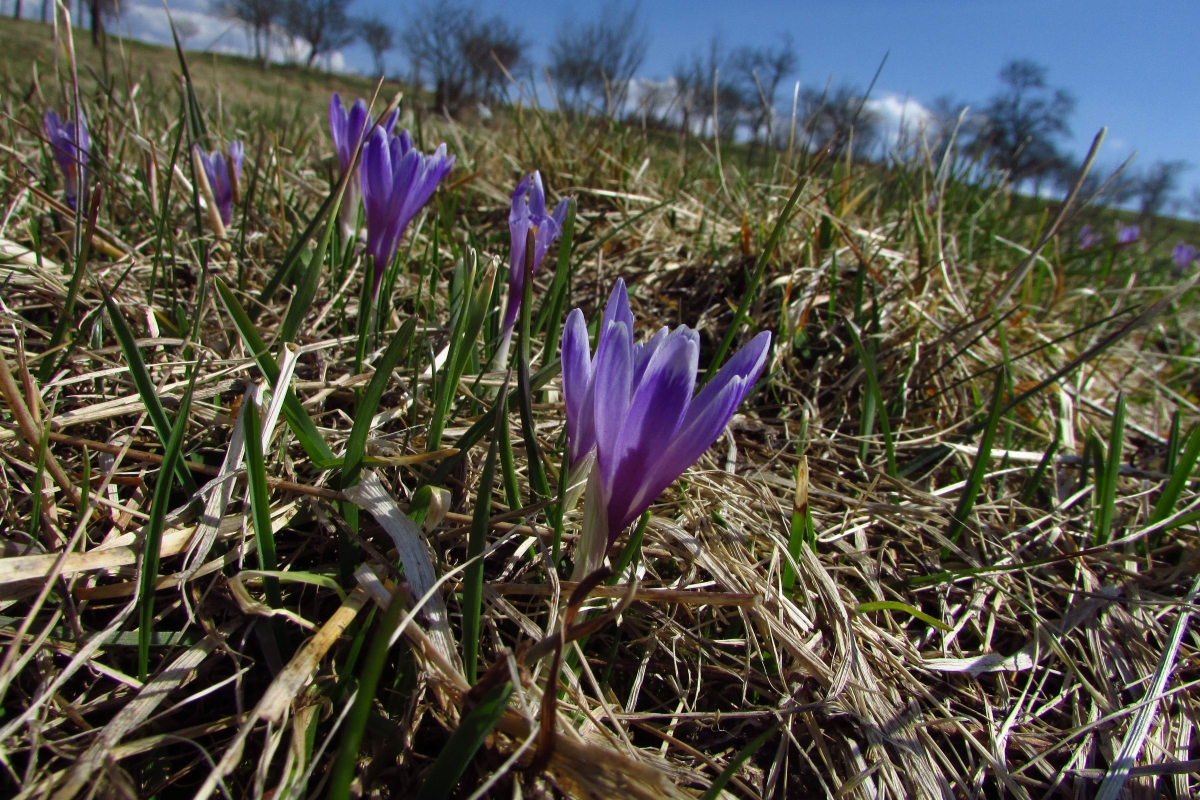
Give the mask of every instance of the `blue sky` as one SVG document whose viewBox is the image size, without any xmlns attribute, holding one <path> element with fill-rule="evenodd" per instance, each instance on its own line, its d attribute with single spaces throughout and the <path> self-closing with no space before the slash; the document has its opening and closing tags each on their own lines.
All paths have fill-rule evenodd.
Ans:
<svg viewBox="0 0 1200 800">
<path fill-rule="evenodd" d="M 1051 84 L 1069 89 L 1077 99 L 1071 148 L 1082 154 L 1101 125 L 1110 128 L 1101 163 L 1114 165 L 1136 149 L 1143 167 L 1157 160 L 1186 160 L 1195 165 L 1184 177 L 1188 192 L 1200 185 L 1200 5 L 1196 0 L 875 0 L 742 0 L 738 2 L 642 0 L 639 8 L 650 34 L 650 51 L 640 76 L 666 79 L 679 59 L 706 45 L 715 33 L 730 48 L 745 44 L 772 45 L 783 31 L 792 33 L 800 59 L 800 78 L 805 86 L 823 86 L 829 78 L 866 87 L 885 53 L 891 53 L 876 88 L 876 97 L 908 98 L 926 105 L 945 93 L 979 105 L 996 90 L 998 68 L 1010 58 L 1028 57 L 1048 66 Z M 585 20 L 600 14 L 603 3 L 538 0 L 477 0 L 482 14 L 501 14 L 520 26 L 533 44 L 532 59 L 538 66 L 545 61 L 547 45 L 568 15 Z M 353 0 L 352 9 L 358 15 L 377 13 L 399 29 L 417 0 Z M 366 69 L 370 59 L 364 49 L 356 46 L 345 53 L 346 66 Z M 172 8 L 205 9 L 206 0 L 177 0 Z M 389 54 L 389 69 L 403 66 L 401 53 Z"/>
<path fill-rule="evenodd" d="M 1184 159 L 1196 165 L 1186 176 L 1188 186 L 1200 185 L 1200 4 L 1195 0 L 1123 2 L 1116 0 L 797 0 L 742 0 L 735 2 L 645 0 L 639 5 L 652 39 L 642 75 L 667 78 L 676 62 L 717 35 L 730 47 L 746 44 L 773 44 L 780 32 L 791 32 L 800 58 L 800 78 L 804 85 L 824 85 L 829 78 L 866 87 L 885 53 L 890 53 L 876 90 L 928 104 L 944 93 L 978 103 L 996 91 L 998 68 L 1010 58 L 1028 57 L 1049 66 L 1050 83 L 1070 89 L 1079 101 L 1072 122 L 1073 148 L 1083 153 L 1101 125 L 1110 128 L 1102 161 L 1114 164 L 1136 149 L 1143 166 L 1159 159 Z M 585 19 L 600 13 L 602 3 L 481 0 L 481 10 L 517 19 L 535 45 L 534 60 L 544 61 L 547 44 L 569 13 Z M 384 10 L 396 5 L 378 0 L 358 0 L 357 7 Z"/>
</svg>

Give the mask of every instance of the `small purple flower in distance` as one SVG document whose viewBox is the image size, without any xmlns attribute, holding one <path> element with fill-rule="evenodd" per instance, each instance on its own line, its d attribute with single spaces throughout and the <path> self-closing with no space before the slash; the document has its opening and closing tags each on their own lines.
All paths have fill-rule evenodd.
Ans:
<svg viewBox="0 0 1200 800">
<path fill-rule="evenodd" d="M 50 143 L 53 156 L 64 175 L 64 198 L 71 209 L 76 209 L 78 198 L 87 194 L 86 170 L 90 148 L 90 142 L 85 121 L 81 114 L 77 122 L 69 122 L 63 123 L 55 110 L 46 111 L 43 120 L 45 132 Z"/>
<path fill-rule="evenodd" d="M 1181 241 L 1175 246 L 1172 256 L 1174 262 L 1180 270 L 1186 270 L 1196 259 L 1197 252 L 1195 247 Z"/>
<path fill-rule="evenodd" d="M 347 112 L 339 93 L 334 92 L 331 98 L 329 112 L 331 133 L 340 169 L 340 174 L 344 174 L 349 167 L 358 146 L 372 130 L 373 123 L 364 100 L 359 98 Z M 350 178 L 339 212 L 339 217 L 344 233 L 347 237 L 352 234 L 361 198 L 360 174 L 356 173 Z M 391 135 L 398 118 L 398 108 L 380 123 L 386 134 Z"/>
<path fill-rule="evenodd" d="M 1078 236 L 1079 246 L 1081 250 L 1086 250 L 1101 243 L 1104 240 L 1102 235 L 1094 232 L 1091 225 L 1084 225 L 1080 230 Z"/>
<path fill-rule="evenodd" d="M 1140 225 L 1125 226 L 1123 223 L 1118 223 L 1117 243 L 1117 247 L 1126 246 L 1133 243 L 1139 239 L 1140 233 Z"/>
<path fill-rule="evenodd" d="M 394 257 L 404 230 L 432 195 L 441 180 L 452 168 L 456 157 L 447 155 L 444 142 L 433 154 L 425 155 L 414 148 L 409 131 L 404 130 L 397 136 L 390 136 L 379 126 L 371 130 L 362 158 L 361 171 L 362 193 L 367 229 L 367 249 L 373 260 L 374 273 L 372 292 L 374 298 L 385 269 Z"/>
<path fill-rule="evenodd" d="M 684 324 L 669 332 L 664 326 L 645 344 L 634 343 L 634 321 L 623 280 L 617 281 L 606 307 L 595 357 L 590 356 L 586 323 L 581 309 L 571 311 L 562 334 L 562 373 L 570 464 L 578 464 L 594 446 L 597 458 L 589 479 L 587 516 L 596 514 L 604 548 L 587 568 L 594 569 L 622 530 L 641 515 L 669 485 L 704 454 L 725 428 L 737 408 L 753 386 L 766 361 L 771 333 L 761 332 L 729 360 L 710 382 L 694 395 L 699 354 L 699 334 Z M 591 508 L 593 498 L 599 500 L 602 508 Z"/>
<path fill-rule="evenodd" d="M 244 147 L 240 141 L 236 140 L 229 143 L 226 155 L 217 150 L 207 154 L 198 144 L 195 148 L 202 164 L 222 223 L 227 226 L 231 224 L 233 203 L 238 195 L 238 185 L 244 157 Z"/>
<path fill-rule="evenodd" d="M 511 254 L 508 301 L 504 317 L 502 329 L 508 331 L 515 322 L 522 298 L 527 238 L 530 229 L 535 230 L 535 248 L 532 266 L 534 274 L 552 242 L 560 236 L 570 200 L 562 198 L 551 215 L 546 215 L 545 194 L 540 172 L 536 171 L 520 180 L 512 196 L 509 224 L 511 240 Z"/>
</svg>

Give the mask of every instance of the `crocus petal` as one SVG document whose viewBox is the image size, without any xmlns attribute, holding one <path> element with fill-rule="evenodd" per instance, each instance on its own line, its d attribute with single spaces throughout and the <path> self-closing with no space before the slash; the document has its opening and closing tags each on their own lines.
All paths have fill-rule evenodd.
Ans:
<svg viewBox="0 0 1200 800">
<path fill-rule="evenodd" d="M 647 366 L 643 380 L 636 387 L 613 454 L 603 476 L 610 488 L 607 506 L 609 523 L 619 526 L 608 531 L 612 539 L 623 529 L 642 484 L 635 476 L 646 476 L 670 446 L 687 409 L 694 389 L 699 351 L 698 339 L 690 329 L 680 326 L 656 351 Z"/>
<path fill-rule="evenodd" d="M 411 139 L 406 130 L 391 138 L 382 127 L 374 126 L 370 131 L 359 175 L 367 225 L 367 247 L 373 261 L 374 273 L 373 293 L 377 290 L 384 271 L 394 257 L 404 230 L 435 190 L 439 182 L 453 168 L 454 156 L 447 156 L 444 143 L 433 155 L 425 156 L 411 147 Z"/>
<path fill-rule="evenodd" d="M 622 509 L 620 518 L 613 519 L 610 512 L 610 534 L 616 535 L 635 519 L 672 483 L 707 450 L 722 432 L 737 408 L 754 385 L 765 363 L 771 337 L 770 332 L 762 332 L 738 352 L 691 401 L 669 447 L 662 449 L 660 458 L 646 470 L 639 489 Z"/>
<path fill-rule="evenodd" d="M 669 329 L 663 325 L 649 341 L 643 344 L 634 345 L 634 385 L 640 384 L 652 357 L 667 340 L 669 333 Z"/>
<path fill-rule="evenodd" d="M 380 124 L 386 134 L 391 136 L 398 120 L 399 112 L 398 108 L 392 111 Z"/>
<path fill-rule="evenodd" d="M 743 387 L 744 394 L 738 399 L 739 404 L 753 385 L 765 362 L 771 339 L 771 332 L 762 331 L 734 355 L 702 389 L 692 401 L 692 407 L 689 411 L 689 417 L 699 414 L 703 406 L 724 389 L 725 385 L 737 380 L 749 379 L 749 383 Z"/>
<path fill-rule="evenodd" d="M 540 175 L 540 171 L 535 170 L 532 174 L 532 179 L 529 194 L 529 212 L 531 217 L 536 220 L 541 220 L 545 215 L 545 195 L 543 183 Z"/>
<path fill-rule="evenodd" d="M 528 220 L 530 216 L 528 194 L 532 175 L 525 175 L 517 185 L 511 197 L 509 223 L 511 228 L 516 223 L 522 220 Z"/>
<path fill-rule="evenodd" d="M 341 157 L 346 147 L 345 143 L 346 139 L 347 115 L 339 93 L 335 91 L 331 97 L 329 111 L 330 129 L 335 151 L 342 169 L 346 168 Z"/>
<path fill-rule="evenodd" d="M 43 126 L 51 147 L 52 156 L 62 172 L 64 180 L 64 197 L 67 203 L 72 209 L 76 208 L 76 201 L 81 193 L 86 193 L 86 166 L 88 159 L 90 144 L 85 121 L 81 114 L 76 121 L 64 123 L 52 108 L 43 116 Z"/>
<path fill-rule="evenodd" d="M 603 324 L 606 329 L 610 323 L 616 322 L 628 328 L 631 334 L 634 326 L 634 318 L 630 309 L 626 287 L 623 279 L 618 278 L 607 303 L 603 319 Z"/>
<path fill-rule="evenodd" d="M 205 162 L 205 168 L 208 175 L 219 215 L 225 225 L 229 225 L 232 218 L 232 189 L 229 170 L 225 157 L 219 152 L 214 151 L 209 160 Z"/>
<path fill-rule="evenodd" d="M 632 346 L 630 330 L 621 324 L 610 324 L 603 333 L 597 351 L 594 367 L 597 379 L 593 381 L 593 414 L 599 464 L 607 489 L 611 492 L 611 481 L 607 479 L 612 473 L 617 462 L 618 444 L 624 425 L 632 394 Z"/>
<path fill-rule="evenodd" d="M 574 309 L 568 316 L 562 335 L 561 354 L 561 367 L 563 392 L 566 409 L 567 438 L 570 448 L 570 461 L 572 465 L 578 463 L 595 444 L 595 434 L 591 407 L 584 404 L 592 379 L 592 367 L 586 322 L 581 309 Z"/>
<path fill-rule="evenodd" d="M 551 217 L 557 225 L 560 232 L 566 218 L 569 205 L 569 198 L 562 198 L 557 205 Z"/>
<path fill-rule="evenodd" d="M 228 147 L 228 155 L 233 168 L 233 172 L 236 178 L 240 179 L 241 172 L 244 159 L 244 144 L 239 140 L 232 140 Z"/>
<path fill-rule="evenodd" d="M 678 431 L 671 445 L 650 468 L 640 482 L 636 491 L 623 507 L 621 519 L 609 519 L 610 538 L 618 534 L 652 504 L 660 494 L 704 454 L 725 428 L 743 396 L 743 387 L 740 379 L 729 383 L 694 416 L 690 414 Z"/>
</svg>

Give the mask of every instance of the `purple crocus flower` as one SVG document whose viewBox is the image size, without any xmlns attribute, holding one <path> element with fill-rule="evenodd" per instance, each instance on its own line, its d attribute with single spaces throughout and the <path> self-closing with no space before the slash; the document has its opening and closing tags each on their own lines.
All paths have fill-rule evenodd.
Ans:
<svg viewBox="0 0 1200 800">
<path fill-rule="evenodd" d="M 1196 259 L 1197 252 L 1195 247 L 1181 241 L 1175 246 L 1172 256 L 1173 260 L 1177 267 L 1181 270 L 1187 269 Z"/>
<path fill-rule="evenodd" d="M 334 92 L 331 98 L 329 112 L 331 133 L 340 169 L 340 174 L 344 174 L 349 167 L 357 148 L 374 126 L 365 101 L 361 98 L 354 102 L 348 113 L 338 92 Z M 353 232 L 361 196 L 360 174 L 356 172 L 350 179 L 338 213 L 344 235 L 349 237 Z M 391 135 L 398 118 L 398 108 L 380 123 L 386 134 Z"/>
<path fill-rule="evenodd" d="M 1086 250 L 1103 242 L 1103 236 L 1094 232 L 1091 225 L 1084 225 L 1079 231 L 1078 236 L 1079 246 L 1081 250 Z"/>
<path fill-rule="evenodd" d="M 1118 223 L 1118 230 L 1116 242 L 1118 247 L 1129 245 L 1138 240 L 1140 233 L 1140 225 L 1125 226 L 1123 223 Z"/>
<path fill-rule="evenodd" d="M 545 194 L 540 172 L 536 171 L 520 180 L 512 196 L 509 224 L 511 240 L 511 260 L 510 264 L 508 302 L 504 317 L 502 330 L 509 331 L 515 322 L 523 295 L 527 237 L 531 228 L 535 233 L 535 247 L 532 268 L 535 273 L 550 245 L 560 236 L 570 201 L 566 197 L 560 201 L 551 215 L 546 215 Z"/>
<path fill-rule="evenodd" d="M 447 155 L 444 142 L 432 155 L 424 155 L 414 148 L 409 132 L 405 129 L 397 136 L 390 136 L 379 126 L 371 130 L 363 155 L 361 168 L 362 194 L 367 226 L 367 249 L 373 259 L 374 271 L 372 294 L 374 298 L 385 269 L 395 255 L 404 230 L 432 195 L 440 181 L 452 168 L 456 157 Z"/>
<path fill-rule="evenodd" d="M 43 120 L 45 132 L 51 145 L 53 156 L 64 176 L 64 198 L 69 207 L 74 210 L 81 195 L 86 195 L 86 170 L 90 148 L 90 141 L 83 115 L 79 115 L 77 122 L 63 122 L 54 110 L 46 111 Z"/>
<path fill-rule="evenodd" d="M 231 225 L 233 204 L 238 195 L 238 186 L 244 158 L 244 145 L 238 140 L 232 140 L 227 149 L 227 154 L 223 154 L 218 150 L 214 150 L 211 154 L 204 151 L 199 145 L 194 145 L 204 169 L 222 223 L 226 226 Z"/>
<path fill-rule="evenodd" d="M 743 348 L 693 397 L 699 356 L 699 335 L 685 324 L 670 332 L 664 326 L 645 344 L 634 344 L 634 321 L 623 280 L 618 280 L 606 307 L 595 357 L 590 357 L 586 322 L 579 308 L 569 314 L 562 336 L 562 373 L 570 464 L 577 465 L 594 447 L 596 460 L 589 479 L 587 516 L 602 512 L 594 524 L 600 531 L 593 545 L 606 541 L 605 549 L 581 554 L 580 562 L 591 561 L 585 571 L 595 568 L 619 534 L 714 443 L 752 387 L 766 362 L 771 333 L 761 332 Z"/>
</svg>

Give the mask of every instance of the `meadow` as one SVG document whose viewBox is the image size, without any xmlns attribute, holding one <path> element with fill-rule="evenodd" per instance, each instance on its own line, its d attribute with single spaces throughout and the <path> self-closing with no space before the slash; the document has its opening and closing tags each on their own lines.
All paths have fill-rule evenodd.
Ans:
<svg viewBox="0 0 1200 800">
<path fill-rule="evenodd" d="M 0 780 L 8 797 L 503 797 L 771 798 L 1194 797 L 1195 791 L 1197 531 L 1200 398 L 1196 266 L 1177 266 L 1171 248 L 1197 226 L 1165 217 L 1120 243 L 1129 213 L 1093 206 L 1082 192 L 1057 202 L 1020 195 L 929 135 L 901 143 L 886 164 L 808 147 L 802 119 L 783 148 L 765 148 L 518 103 L 486 119 L 450 119 L 396 84 L 109 39 L 103 53 L 32 22 L 0 21 L 4 117 L 0 124 L 0 525 Z M 681 474 L 607 541 L 594 537 L 606 438 L 598 431 L 598 468 L 570 451 L 580 439 L 576 361 L 561 342 L 595 346 L 629 332 L 604 311 L 619 278 L 627 288 L 634 343 L 685 324 L 697 393 L 771 336 L 745 397 Z M 370 207 L 343 227 L 339 207 L 355 201 L 329 127 L 330 92 L 397 116 L 422 154 L 444 142 L 455 162 L 389 254 L 379 258 Z M 532 231 L 514 265 L 509 224 L 514 186 L 538 169 L 549 209 L 568 199 L 538 271 Z M 42 114 L 70 119 L 78 102 L 91 134 L 85 181 L 73 206 Z M 234 139 L 245 145 L 229 218 L 195 148 L 223 152 Z M 525 265 L 522 299 L 509 332 L 510 269 Z M 649 427 L 640 441 L 651 459 L 678 440 Z M 629 465 L 608 491 L 630 491 L 643 475 Z"/>
</svg>

